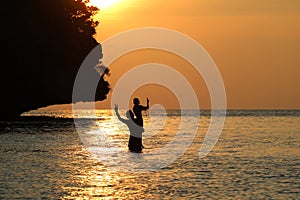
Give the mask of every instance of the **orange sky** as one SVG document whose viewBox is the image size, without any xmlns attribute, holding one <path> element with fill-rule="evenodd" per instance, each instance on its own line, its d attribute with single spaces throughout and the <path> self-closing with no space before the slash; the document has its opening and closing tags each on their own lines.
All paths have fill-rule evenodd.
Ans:
<svg viewBox="0 0 300 200">
<path fill-rule="evenodd" d="M 166 0 L 121 0 L 118 4 L 102 10 L 97 17 L 100 22 L 97 32 L 96 38 L 100 43 L 109 37 L 120 32 L 134 28 L 155 26 L 173 29 L 188 35 L 197 41 L 206 49 L 217 65 L 222 75 L 227 95 L 228 108 L 300 108 L 300 94 L 299 90 L 300 80 L 300 0 L 294 0 L 216 0 L 207 1 L 201 0 L 176 1 Z M 115 65 L 110 66 L 112 75 L 109 79 L 113 87 L 118 78 L 130 68 L 140 64 L 159 60 L 160 55 L 154 56 L 155 52 L 137 52 L 133 55 L 123 56 L 121 60 L 116 61 Z M 199 98 L 201 98 L 201 107 L 209 107 L 209 99 L 202 78 L 190 76 L 189 81 L 201 85 L 196 90 Z M 161 95 L 156 92 L 141 94 L 142 90 L 135 94 L 141 97 L 150 96 L 158 103 Z M 177 64 L 169 62 L 166 58 L 163 63 L 171 66 Z M 177 107 L 175 103 L 169 107 Z M 101 105 L 108 104 L 102 101 Z"/>
<path fill-rule="evenodd" d="M 135 28 L 148 27 L 162 27 L 176 30 L 190 36 L 206 49 L 217 65 L 224 81 L 227 97 L 228 108 L 255 109 L 300 109 L 300 26 L 300 0 L 189 0 L 185 1 L 163 0 L 119 0 L 119 2 L 108 8 L 100 9 L 100 13 L 95 17 L 100 23 L 97 29 L 96 39 L 100 43 L 111 36 L 120 32 Z M 182 71 L 190 67 L 189 64 L 173 55 L 153 50 L 143 50 L 145 51 L 134 52 L 124 56 L 111 65 L 111 75 L 108 79 L 113 89 L 120 76 L 139 64 L 158 62 L 175 68 L 185 75 L 193 86 L 197 94 L 202 108 L 210 108 L 210 101 L 206 86 L 200 76 L 192 76 L 193 70 Z M 152 99 L 152 104 L 158 103 L 171 108 L 179 107 L 174 95 L 164 88 L 154 85 L 141 88 L 133 95 L 142 98 L 142 104 L 146 96 Z M 101 108 L 110 107 L 110 94 L 108 100 L 96 104 Z"/>
</svg>

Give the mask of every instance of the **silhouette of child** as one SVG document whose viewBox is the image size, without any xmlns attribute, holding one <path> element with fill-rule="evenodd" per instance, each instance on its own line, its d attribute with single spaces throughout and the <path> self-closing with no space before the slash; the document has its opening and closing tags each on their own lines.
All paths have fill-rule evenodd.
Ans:
<svg viewBox="0 0 300 200">
<path fill-rule="evenodd" d="M 147 106 L 140 105 L 140 102 L 138 98 L 134 98 L 133 101 L 134 105 L 133 107 L 133 111 L 135 115 L 137 120 L 137 124 L 142 127 L 143 127 L 143 122 L 142 111 L 145 110 L 149 109 L 149 100 L 147 97 Z"/>
<path fill-rule="evenodd" d="M 142 133 L 144 132 L 144 128 L 136 124 L 133 112 L 130 110 L 129 109 L 126 113 L 126 117 L 129 119 L 125 119 L 121 117 L 118 111 L 118 106 L 116 103 L 115 108 L 114 107 L 117 116 L 120 121 L 126 124 L 130 132 L 130 136 L 128 144 L 128 147 L 130 151 L 140 153 L 142 150 Z"/>
<path fill-rule="evenodd" d="M 143 122 L 142 111 L 149 109 L 149 100 L 147 97 L 147 106 L 140 105 L 140 102 L 138 98 L 134 98 L 133 101 L 134 105 L 133 107 L 133 111 L 136 117 L 136 124 L 142 127 L 143 127 Z M 142 148 L 144 148 L 143 144 L 141 144 Z"/>
</svg>

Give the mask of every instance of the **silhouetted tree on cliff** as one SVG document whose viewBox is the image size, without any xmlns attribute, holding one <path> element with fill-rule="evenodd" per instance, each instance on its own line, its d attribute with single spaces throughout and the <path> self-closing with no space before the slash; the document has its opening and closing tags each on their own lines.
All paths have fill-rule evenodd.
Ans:
<svg viewBox="0 0 300 200">
<path fill-rule="evenodd" d="M 26 111 L 53 104 L 71 103 L 72 99 L 72 90 L 74 81 L 78 70 L 84 59 L 88 54 L 98 43 L 93 37 L 98 22 L 92 20 L 91 17 L 99 10 L 94 7 L 86 7 L 85 3 L 78 0 L 24 0 L 20 1 L 5 1 L 2 3 L 1 26 L 2 68 L 1 75 L 1 119 L 6 119 L 13 118 Z M 97 93 L 96 100 L 104 100 L 109 91 L 109 84 L 98 74 L 100 80 Z"/>
</svg>

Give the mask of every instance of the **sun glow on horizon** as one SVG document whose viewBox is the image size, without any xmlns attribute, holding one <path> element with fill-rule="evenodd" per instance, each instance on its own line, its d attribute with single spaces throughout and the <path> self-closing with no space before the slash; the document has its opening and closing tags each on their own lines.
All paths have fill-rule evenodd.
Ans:
<svg viewBox="0 0 300 200">
<path fill-rule="evenodd" d="M 105 9 L 110 7 L 121 1 L 122 0 L 89 0 L 91 1 L 87 4 L 90 5 L 95 6 L 99 8 L 100 9 Z"/>
</svg>

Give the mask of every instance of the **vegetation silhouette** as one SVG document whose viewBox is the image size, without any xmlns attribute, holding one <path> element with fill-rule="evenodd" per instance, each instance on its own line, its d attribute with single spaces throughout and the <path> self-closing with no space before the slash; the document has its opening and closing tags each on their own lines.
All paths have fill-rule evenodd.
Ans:
<svg viewBox="0 0 300 200">
<path fill-rule="evenodd" d="M 52 0 L 48 1 L 34 0 L 23 0 L 21 1 L 3 1 L 2 6 L 1 22 L 2 28 L 1 35 L 2 59 L 1 86 L 1 102 L 2 108 L 0 119 L 5 120 L 15 119 L 23 112 L 54 104 L 63 104 L 72 102 L 72 91 L 77 72 L 83 61 L 90 51 L 99 44 L 93 37 L 98 22 L 91 19 L 99 10 L 95 7 L 87 7 L 85 3 L 79 0 Z M 109 83 L 105 81 L 105 77 L 109 72 L 108 68 L 101 78 L 96 70 L 94 75 L 99 77 L 100 81 L 97 87 L 96 99 L 82 99 L 82 101 L 100 101 L 105 99 L 110 90 Z M 102 52 L 100 52 L 99 59 L 102 59 Z"/>
</svg>

